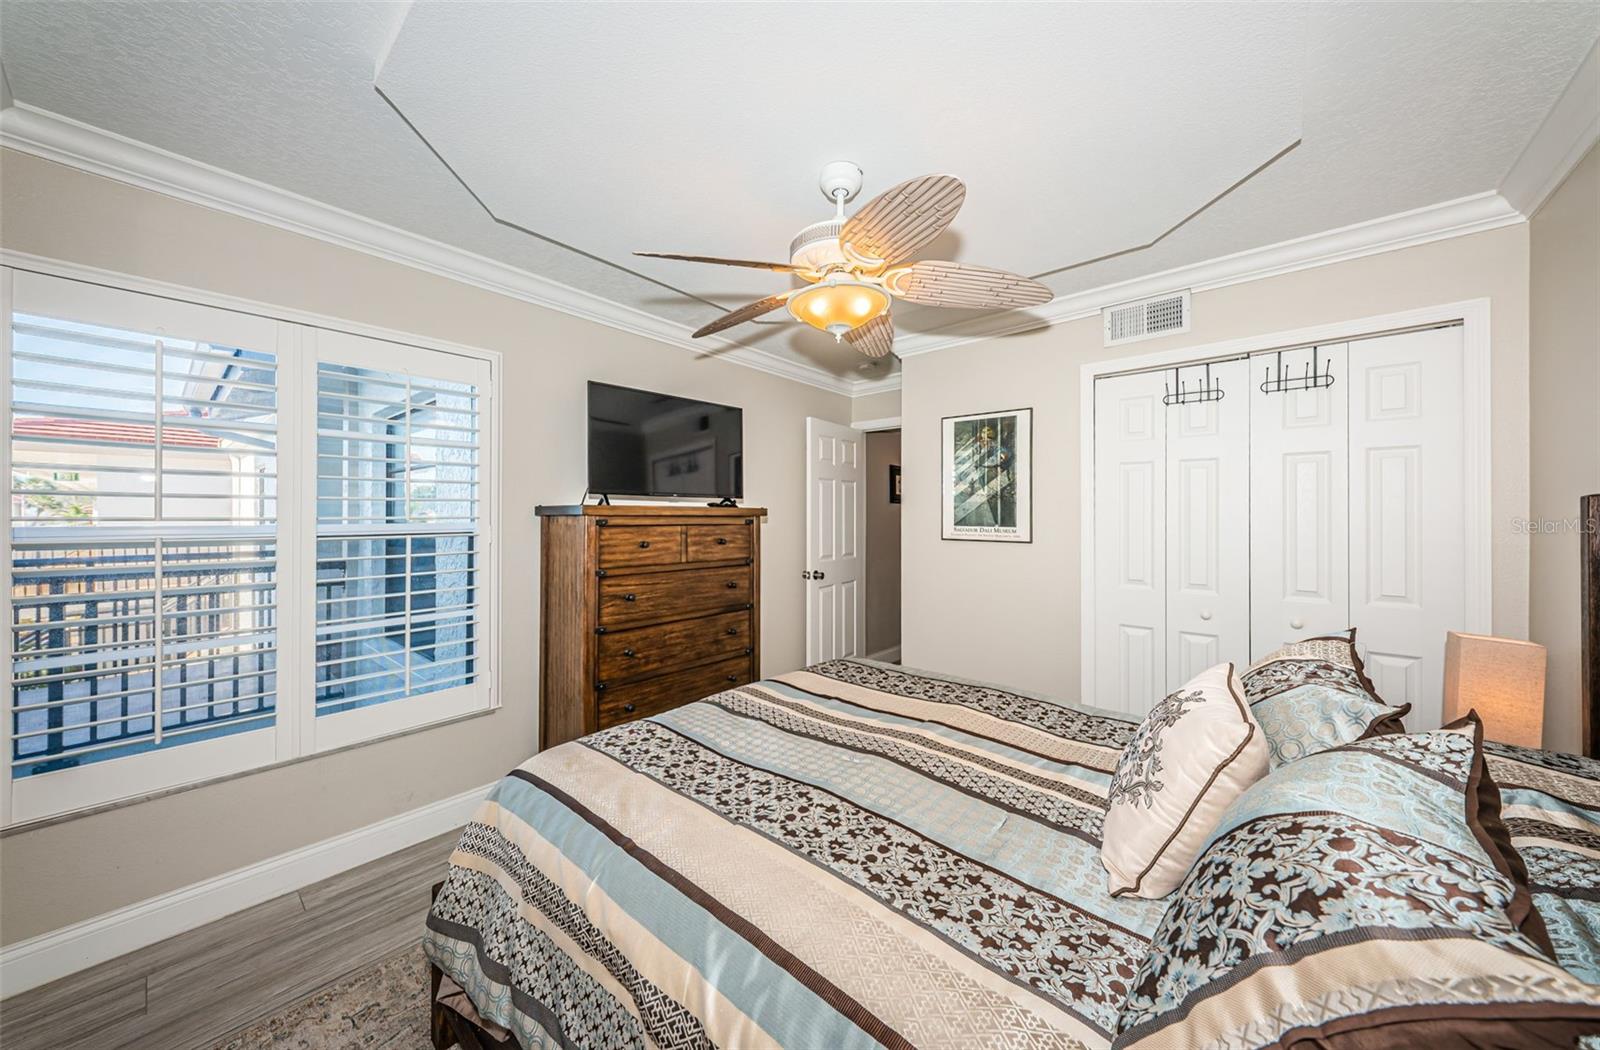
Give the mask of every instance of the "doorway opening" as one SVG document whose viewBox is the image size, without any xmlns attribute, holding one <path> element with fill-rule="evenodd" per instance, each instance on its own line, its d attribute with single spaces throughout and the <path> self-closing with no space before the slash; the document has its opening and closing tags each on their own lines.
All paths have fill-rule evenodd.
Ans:
<svg viewBox="0 0 1600 1050">
<path fill-rule="evenodd" d="M 901 555 L 900 488 L 900 420 L 892 419 L 848 425 L 810 417 L 807 421 L 807 506 L 805 584 L 807 665 L 842 658 L 865 658 L 900 663 L 900 577 Z"/>
<path fill-rule="evenodd" d="M 901 658 L 901 430 L 897 428 L 867 432 L 865 436 L 867 474 L 865 603 L 866 651 L 867 658 L 898 664 Z"/>
</svg>

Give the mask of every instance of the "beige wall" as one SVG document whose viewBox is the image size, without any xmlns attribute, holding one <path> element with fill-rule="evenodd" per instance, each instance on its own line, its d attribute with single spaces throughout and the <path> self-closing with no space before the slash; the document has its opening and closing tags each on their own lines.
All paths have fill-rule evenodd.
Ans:
<svg viewBox="0 0 1600 1050">
<path fill-rule="evenodd" d="M 903 465 L 908 482 L 903 510 L 903 654 L 906 663 L 1067 697 L 1079 696 L 1080 582 L 1079 369 L 1083 364 L 1483 297 L 1491 298 L 1493 533 L 1493 626 L 1497 633 L 1526 638 L 1528 627 L 1528 537 L 1513 531 L 1513 520 L 1528 513 L 1528 227 L 1519 225 L 1196 294 L 1191 332 L 1107 350 L 1099 317 L 911 358 L 902 363 Z M 939 540 L 939 423 L 941 416 L 1024 406 L 1034 407 L 1034 530 L 1032 544 L 946 542 Z"/>
<path fill-rule="evenodd" d="M 0 838 L 0 942 L 11 943 L 373 822 L 492 781 L 534 752 L 537 721 L 537 503 L 575 502 L 585 487 L 584 382 L 593 378 L 740 405 L 746 410 L 746 501 L 771 509 L 763 534 L 763 671 L 775 674 L 803 663 L 804 420 L 807 415 L 848 423 L 851 403 L 842 396 L 687 352 L 338 247 L 8 151 L 0 155 L 0 241 L 3 247 L 504 352 L 505 365 L 502 542 L 501 710 L 487 716 Z"/>
<path fill-rule="evenodd" d="M 1600 492 L 1600 148 L 1593 149 L 1531 220 L 1530 236 L 1530 385 L 1532 405 L 1530 519 L 1551 525 L 1531 531 L 1530 637 L 1548 648 L 1545 745 L 1574 751 L 1581 747 L 1579 535 L 1565 524 L 1575 517 L 1579 496 Z"/>
<path fill-rule="evenodd" d="M 857 397 L 852 400 L 851 417 L 852 422 L 863 422 L 897 418 L 901 413 L 901 395 L 898 389 Z"/>
<path fill-rule="evenodd" d="M 865 643 L 868 656 L 899 646 L 901 641 L 901 504 L 889 503 L 889 466 L 901 464 L 901 433 L 897 430 L 866 433 L 866 522 Z"/>
</svg>

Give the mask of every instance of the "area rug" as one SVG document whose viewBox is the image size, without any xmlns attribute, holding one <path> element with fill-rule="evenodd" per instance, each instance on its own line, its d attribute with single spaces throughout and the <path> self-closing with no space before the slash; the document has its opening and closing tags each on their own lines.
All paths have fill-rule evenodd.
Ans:
<svg viewBox="0 0 1600 1050">
<path fill-rule="evenodd" d="M 419 944 L 393 954 L 256 1023 L 214 1046 L 216 1050 L 431 1050 L 427 1001 L 428 966 Z"/>
</svg>

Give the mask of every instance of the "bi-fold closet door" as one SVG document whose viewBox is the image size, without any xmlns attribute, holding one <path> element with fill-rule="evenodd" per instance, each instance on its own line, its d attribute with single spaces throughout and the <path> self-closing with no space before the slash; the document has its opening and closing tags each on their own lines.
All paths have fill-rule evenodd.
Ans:
<svg viewBox="0 0 1600 1050">
<path fill-rule="evenodd" d="M 1413 726 L 1439 724 L 1444 632 L 1464 628 L 1465 554 L 1461 328 L 1446 327 L 1317 347 L 1316 360 L 1335 380 L 1331 386 L 1306 391 L 1262 392 L 1261 380 L 1281 363 L 1277 353 L 1210 363 L 1211 381 L 1226 393 L 1221 400 L 1166 406 L 1161 398 L 1172 382 L 1172 369 L 1107 377 L 1096 380 L 1094 434 L 1094 693 L 1085 702 L 1138 714 L 1201 670 L 1223 660 L 1248 662 L 1293 639 L 1335 633 L 1355 624 L 1367 667 L 1384 699 L 1414 704 Z M 1283 352 L 1283 372 L 1303 376 L 1311 348 Z M 1194 385 L 1201 371 L 1187 366 L 1182 377 Z"/>
<path fill-rule="evenodd" d="M 1173 373 L 1167 370 L 1106 378 L 1096 382 L 1095 427 L 1096 695 L 1087 702 L 1140 714 L 1178 684 L 1249 646 L 1249 415 L 1224 400 L 1168 407 L 1162 398 Z M 1213 365 L 1212 377 L 1226 389 L 1243 390 L 1248 362 L 1242 359 Z"/>
</svg>

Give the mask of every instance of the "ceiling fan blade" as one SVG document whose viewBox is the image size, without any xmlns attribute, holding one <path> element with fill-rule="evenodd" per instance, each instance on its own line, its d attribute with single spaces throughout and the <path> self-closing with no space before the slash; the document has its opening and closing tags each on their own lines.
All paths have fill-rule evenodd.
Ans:
<svg viewBox="0 0 1600 1050">
<path fill-rule="evenodd" d="M 767 297 L 748 304 L 726 314 L 696 330 L 691 336 L 698 338 L 729 328 L 767 313 L 782 306 L 794 292 L 790 291 Z"/>
<path fill-rule="evenodd" d="M 885 312 L 846 334 L 845 339 L 868 358 L 882 358 L 891 352 L 894 340 L 894 328 L 889 313 Z"/>
<path fill-rule="evenodd" d="M 866 262 L 886 264 L 909 258 L 947 228 L 964 202 L 966 187 L 959 178 L 949 175 L 929 175 L 912 179 L 895 186 L 863 205 L 845 224 L 840 235 L 840 242 L 847 252 Z"/>
<path fill-rule="evenodd" d="M 637 256 L 650 257 L 729 266 L 762 269 L 779 272 L 795 273 L 802 272 L 802 268 L 787 264 L 692 255 L 638 251 L 633 253 Z"/>
<path fill-rule="evenodd" d="M 889 272 L 884 278 L 884 284 L 891 292 L 910 302 L 934 306 L 985 309 L 1002 309 L 1043 305 L 1053 299 L 1053 292 L 1047 287 L 1029 278 L 996 269 L 947 261 L 925 260 Z"/>
</svg>

